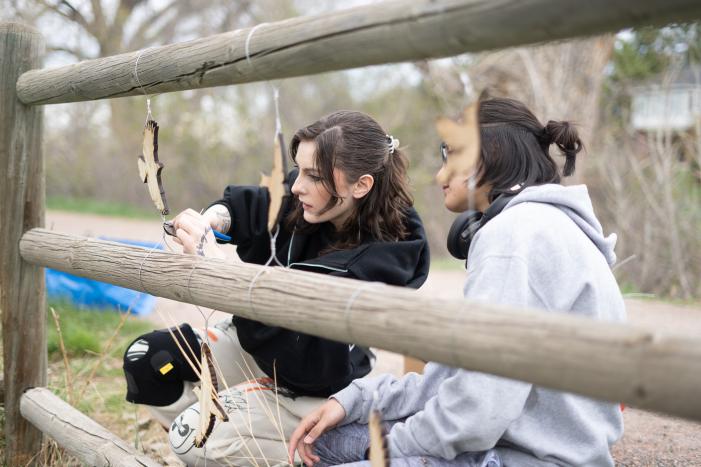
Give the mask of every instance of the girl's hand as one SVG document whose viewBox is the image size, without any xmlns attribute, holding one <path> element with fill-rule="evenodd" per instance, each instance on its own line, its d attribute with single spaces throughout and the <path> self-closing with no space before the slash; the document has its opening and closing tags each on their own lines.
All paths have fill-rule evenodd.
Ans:
<svg viewBox="0 0 701 467">
<path fill-rule="evenodd" d="M 183 252 L 189 254 L 195 254 L 202 256 L 224 259 L 226 255 L 217 245 L 209 220 L 205 218 L 199 213 L 191 209 L 186 209 L 174 218 L 173 223 L 176 235 L 175 241 L 183 246 Z"/>
<path fill-rule="evenodd" d="M 293 433 L 290 439 L 288 456 L 290 463 L 294 464 L 295 449 L 298 452 L 300 457 L 305 464 L 310 467 L 321 459 L 313 453 L 313 444 L 322 434 L 338 425 L 345 418 L 346 414 L 344 409 L 339 402 L 334 399 L 329 399 L 320 407 L 303 419 Z"/>
</svg>

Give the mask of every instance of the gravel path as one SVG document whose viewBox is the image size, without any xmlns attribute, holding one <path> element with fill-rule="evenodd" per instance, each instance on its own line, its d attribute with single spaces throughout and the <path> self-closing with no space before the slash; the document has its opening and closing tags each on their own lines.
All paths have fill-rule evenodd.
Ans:
<svg viewBox="0 0 701 467">
<path fill-rule="evenodd" d="M 701 466 L 701 424 L 630 408 L 624 410 L 625 432 L 623 439 L 615 445 L 613 450 L 618 466 Z M 143 221 L 112 218 L 107 217 L 50 211 L 47 215 L 47 228 L 78 235 L 99 236 L 136 240 L 161 241 L 162 231 L 159 221 Z M 701 335 L 701 308 L 676 305 L 658 301 L 626 299 L 629 322 L 655 327 L 660 330 L 684 334 L 697 337 Z M 153 320 L 155 326 L 163 326 L 165 320 L 181 321 L 188 320 L 195 325 L 202 325 L 205 321 L 195 307 L 160 298 L 157 301 L 157 309 L 161 312 L 152 314 L 149 319 Z M 459 271 L 433 271 L 420 293 L 456 298 L 461 296 L 463 274 Z M 403 359 L 400 355 L 381 351 L 375 371 L 401 374 Z M 210 323 L 228 315 L 217 312 L 210 319 Z M 228 253 L 233 259 L 234 253 L 231 248 Z"/>
</svg>

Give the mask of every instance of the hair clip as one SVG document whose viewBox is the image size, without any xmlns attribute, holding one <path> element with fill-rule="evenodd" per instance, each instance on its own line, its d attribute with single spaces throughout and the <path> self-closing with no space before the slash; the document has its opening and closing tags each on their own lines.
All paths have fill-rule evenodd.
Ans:
<svg viewBox="0 0 701 467">
<path fill-rule="evenodd" d="M 392 136 L 388 135 L 386 135 L 388 141 L 389 151 L 390 154 L 394 154 L 395 150 L 399 147 L 400 143 L 400 141 Z"/>
</svg>

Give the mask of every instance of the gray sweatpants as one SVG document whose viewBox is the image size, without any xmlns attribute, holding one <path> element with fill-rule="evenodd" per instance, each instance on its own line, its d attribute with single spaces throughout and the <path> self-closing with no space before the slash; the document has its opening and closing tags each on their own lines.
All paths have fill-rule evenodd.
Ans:
<svg viewBox="0 0 701 467">
<path fill-rule="evenodd" d="M 314 444 L 315 452 L 321 460 L 314 467 L 338 466 L 351 467 L 370 467 L 370 462 L 362 459 L 369 446 L 369 439 L 368 426 L 364 424 L 352 423 L 332 430 L 320 437 Z M 489 451 L 463 453 L 452 460 L 447 460 L 435 457 L 425 456 L 403 458 L 393 457 L 391 451 L 389 454 L 391 459 L 390 466 L 396 467 L 501 467 L 501 463 L 498 455 L 494 449 Z M 391 427 L 395 422 L 389 422 L 385 424 L 388 433 Z"/>
</svg>

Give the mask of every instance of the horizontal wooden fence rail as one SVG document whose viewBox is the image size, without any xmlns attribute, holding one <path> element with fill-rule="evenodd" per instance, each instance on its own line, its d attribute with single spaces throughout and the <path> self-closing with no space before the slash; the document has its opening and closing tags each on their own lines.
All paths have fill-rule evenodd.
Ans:
<svg viewBox="0 0 701 467">
<path fill-rule="evenodd" d="M 377 347 L 414 356 L 423 359 L 527 381 L 540 385 L 694 419 L 701 420 L 701 339 L 662 334 L 654 330 L 612 323 L 604 323 L 561 314 L 510 310 L 489 305 L 422 296 L 408 289 L 280 268 L 269 268 L 260 275 L 261 266 L 223 261 L 142 248 L 59 233 L 43 229 L 32 229 L 25 234 L 20 243 L 21 256 L 28 262 L 172 299 L 208 307 L 299 331 L 345 342 Z"/>
<path fill-rule="evenodd" d="M 346 10 L 258 25 L 256 30 L 243 29 L 195 40 L 92 60 L 52 69 L 34 70 L 22 75 L 17 84 L 18 97 L 26 104 L 48 104 L 112 98 L 150 93 L 161 93 L 297 76 L 370 65 L 425 59 L 596 34 L 642 25 L 664 25 L 673 22 L 686 22 L 701 18 L 701 2 L 697 0 L 397 0 L 375 3 Z"/>
<path fill-rule="evenodd" d="M 131 467 L 135 466 L 152 467 L 161 467 L 159 463 L 138 452 L 127 443 L 55 395 L 49 390 L 45 388 L 33 388 L 28 390 L 22 395 L 20 403 L 20 411 L 22 416 L 43 432 L 52 438 L 62 447 L 73 456 L 90 466 L 108 467 Z"/>
</svg>

